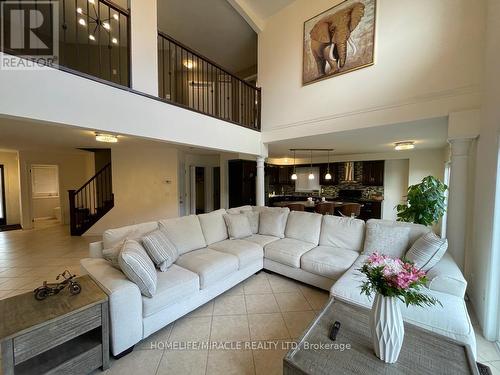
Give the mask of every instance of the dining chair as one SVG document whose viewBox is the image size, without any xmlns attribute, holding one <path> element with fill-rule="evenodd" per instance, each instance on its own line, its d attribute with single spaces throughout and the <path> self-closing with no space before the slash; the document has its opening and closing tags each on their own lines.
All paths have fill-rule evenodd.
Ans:
<svg viewBox="0 0 500 375">
<path fill-rule="evenodd" d="M 362 206 L 364 205 L 357 203 L 346 203 L 339 207 L 338 211 L 342 217 L 356 217 L 360 216 Z"/>
<path fill-rule="evenodd" d="M 335 211 L 335 207 L 336 207 L 335 203 L 331 202 L 320 202 L 322 203 L 318 203 L 315 208 L 315 212 L 324 215 L 334 215 Z"/>
<path fill-rule="evenodd" d="M 304 205 L 299 203 L 291 203 L 285 206 L 291 210 L 289 211 L 304 211 L 305 209 Z"/>
</svg>

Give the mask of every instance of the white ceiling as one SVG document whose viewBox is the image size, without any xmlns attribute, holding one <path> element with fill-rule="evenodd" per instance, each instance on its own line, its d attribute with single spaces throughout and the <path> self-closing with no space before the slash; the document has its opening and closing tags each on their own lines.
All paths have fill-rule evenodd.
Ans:
<svg viewBox="0 0 500 375">
<path fill-rule="evenodd" d="M 294 2 L 296 0 L 241 0 L 242 4 L 243 3 L 255 13 L 255 15 L 264 21 L 268 18 L 287 6 Z"/>
<path fill-rule="evenodd" d="M 239 13 L 225 0 L 158 0 L 158 29 L 217 63 L 233 74 L 257 65 L 257 35 Z M 271 4 L 276 0 L 270 0 Z"/>
<path fill-rule="evenodd" d="M 281 158 L 290 157 L 291 153 L 289 148 L 334 148 L 334 155 L 347 155 L 373 153 L 394 152 L 394 143 L 400 141 L 415 141 L 416 145 L 416 149 L 432 149 L 444 147 L 447 142 L 447 118 L 435 118 L 437 119 L 423 120 L 419 121 L 354 130 L 293 139 L 271 143 L 269 145 L 269 156 L 275 158 Z"/>
</svg>

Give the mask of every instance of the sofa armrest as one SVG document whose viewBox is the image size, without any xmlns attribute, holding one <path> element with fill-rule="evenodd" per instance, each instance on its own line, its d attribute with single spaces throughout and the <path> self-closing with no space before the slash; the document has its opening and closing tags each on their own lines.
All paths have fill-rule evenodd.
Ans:
<svg viewBox="0 0 500 375">
<path fill-rule="evenodd" d="M 103 241 L 97 241 L 99 242 L 94 242 L 89 244 L 89 257 L 92 258 L 103 258 L 103 253 L 102 255 L 103 247 Z"/>
<path fill-rule="evenodd" d="M 139 342 L 143 337 L 142 297 L 139 289 L 136 284 L 128 280 L 124 274 L 119 270 L 113 267 L 108 261 L 101 259 L 86 258 L 81 260 L 81 267 L 83 272 L 88 274 L 101 288 L 109 296 L 110 332 L 112 354 L 117 355 Z"/>
<path fill-rule="evenodd" d="M 467 286 L 467 282 L 464 277 L 458 266 L 451 255 L 446 252 L 442 259 L 433 267 L 428 271 L 427 276 L 428 281 L 427 286 L 429 289 L 457 296 L 461 298 L 464 298 Z"/>
</svg>

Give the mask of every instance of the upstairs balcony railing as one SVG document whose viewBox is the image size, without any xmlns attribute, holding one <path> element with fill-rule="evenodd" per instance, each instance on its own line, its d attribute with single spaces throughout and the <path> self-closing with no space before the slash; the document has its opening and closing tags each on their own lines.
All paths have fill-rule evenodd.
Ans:
<svg viewBox="0 0 500 375">
<path fill-rule="evenodd" d="M 189 109 L 246 127 L 260 131 L 261 93 L 260 89 L 242 80 L 193 50 L 160 31 L 158 37 L 159 81 L 159 94 L 162 99 Z"/>
</svg>

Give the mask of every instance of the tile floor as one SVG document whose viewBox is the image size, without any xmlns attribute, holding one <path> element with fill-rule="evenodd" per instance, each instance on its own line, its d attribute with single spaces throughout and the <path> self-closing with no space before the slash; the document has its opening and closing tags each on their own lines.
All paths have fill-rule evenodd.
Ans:
<svg viewBox="0 0 500 375">
<path fill-rule="evenodd" d="M 261 272 L 196 310 L 161 330 L 137 345 L 132 353 L 119 360 L 112 360 L 112 368 L 106 374 L 211 374 L 282 374 L 282 357 L 286 352 L 286 345 L 298 337 L 328 299 L 327 293 L 275 274 Z M 44 280 L 50 280 L 66 268 L 79 274 L 79 259 L 87 256 L 88 243 L 97 240 L 91 237 L 70 237 L 68 227 L 45 223 L 30 231 L 0 232 L 0 299 L 34 289 Z M 269 341 L 276 342 L 276 348 L 266 349 L 259 347 L 221 350 L 217 348 L 194 350 L 175 350 L 164 347 L 169 343 L 207 340 L 218 341 L 263 343 Z M 500 353 L 494 345 L 477 333 L 479 361 L 489 365 L 494 375 L 500 375 Z M 471 312 L 474 326 L 479 333 L 477 321 Z"/>
</svg>

